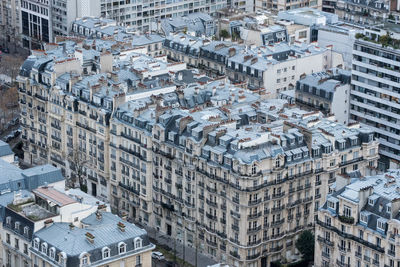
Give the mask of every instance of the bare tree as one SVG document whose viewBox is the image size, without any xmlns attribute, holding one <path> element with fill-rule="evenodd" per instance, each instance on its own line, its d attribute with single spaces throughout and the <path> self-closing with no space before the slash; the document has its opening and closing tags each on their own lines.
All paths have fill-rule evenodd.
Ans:
<svg viewBox="0 0 400 267">
<path fill-rule="evenodd" d="M 71 150 L 68 156 L 68 161 L 70 162 L 71 176 L 67 182 L 68 187 L 75 187 L 77 182 L 78 182 L 79 186 L 82 191 L 87 192 L 87 186 L 84 178 L 86 173 L 85 172 L 85 167 L 88 161 L 87 159 L 86 161 L 86 155 L 78 149 L 74 148 L 75 149 Z"/>
</svg>

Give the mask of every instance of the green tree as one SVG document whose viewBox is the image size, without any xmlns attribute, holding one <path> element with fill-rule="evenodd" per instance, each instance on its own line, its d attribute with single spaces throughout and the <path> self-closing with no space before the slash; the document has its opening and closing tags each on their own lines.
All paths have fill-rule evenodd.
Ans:
<svg viewBox="0 0 400 267">
<path fill-rule="evenodd" d="M 302 257 L 304 260 L 311 261 L 314 259 L 314 246 L 315 240 L 314 235 L 311 231 L 307 230 L 301 233 L 295 244 L 297 249 L 302 253 Z"/>
<path fill-rule="evenodd" d="M 220 37 L 223 38 L 229 38 L 230 36 L 229 32 L 226 30 L 224 29 L 220 31 Z"/>
</svg>

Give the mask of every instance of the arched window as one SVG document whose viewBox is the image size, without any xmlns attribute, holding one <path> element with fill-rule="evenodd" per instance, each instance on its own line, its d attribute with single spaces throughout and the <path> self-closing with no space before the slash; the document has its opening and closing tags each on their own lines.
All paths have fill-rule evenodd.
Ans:
<svg viewBox="0 0 400 267">
<path fill-rule="evenodd" d="M 59 255 L 59 264 L 62 266 L 64 266 L 66 262 L 67 258 L 66 253 L 64 252 L 60 252 Z"/>
<path fill-rule="evenodd" d="M 35 238 L 33 244 L 34 242 L 33 247 L 34 245 L 34 249 L 39 250 L 39 246 L 40 242 L 39 238 Z"/>
<path fill-rule="evenodd" d="M 135 249 L 138 249 L 142 247 L 142 239 L 138 237 L 134 239 L 134 245 Z"/>
<path fill-rule="evenodd" d="M 102 250 L 103 259 L 109 258 L 110 256 L 110 249 L 108 247 L 104 247 Z"/>
<path fill-rule="evenodd" d="M 124 242 L 120 242 L 118 245 L 118 250 L 120 255 L 121 254 L 126 253 L 126 244 Z"/>
<path fill-rule="evenodd" d="M 45 254 L 47 254 L 47 243 L 43 242 L 45 243 L 42 243 L 41 248 L 41 252 Z"/>
<path fill-rule="evenodd" d="M 49 251 L 49 255 L 51 259 L 55 259 L 55 257 L 56 249 L 53 247 L 51 247 Z"/>
<path fill-rule="evenodd" d="M 82 252 L 79 257 L 81 262 L 81 266 L 86 266 L 90 264 L 90 255 L 86 252 Z"/>
</svg>

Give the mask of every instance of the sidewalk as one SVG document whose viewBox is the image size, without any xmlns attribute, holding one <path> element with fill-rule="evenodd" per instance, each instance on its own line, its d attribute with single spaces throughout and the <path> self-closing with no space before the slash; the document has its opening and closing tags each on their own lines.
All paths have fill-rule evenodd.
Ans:
<svg viewBox="0 0 400 267">
<path fill-rule="evenodd" d="M 171 254 L 173 254 L 174 245 L 174 241 L 171 237 L 156 231 L 156 229 L 144 226 L 144 227 L 148 234 L 150 238 L 155 240 L 157 245 L 163 247 L 168 246 L 171 250 Z M 197 260 L 197 267 L 207 267 L 208 265 L 212 265 L 217 263 L 216 261 L 200 253 L 200 249 L 198 249 Z M 185 246 L 185 261 L 191 264 L 196 267 L 195 264 L 196 251 L 195 248 L 190 248 L 192 247 Z M 183 245 L 180 241 L 176 241 L 176 257 L 183 259 Z"/>
</svg>

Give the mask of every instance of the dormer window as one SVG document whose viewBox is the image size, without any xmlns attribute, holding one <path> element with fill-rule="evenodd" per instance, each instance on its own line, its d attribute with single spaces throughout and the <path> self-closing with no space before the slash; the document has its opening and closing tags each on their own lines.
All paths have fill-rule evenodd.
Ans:
<svg viewBox="0 0 400 267">
<path fill-rule="evenodd" d="M 49 255 L 51 259 L 55 259 L 55 254 L 56 250 L 53 246 L 51 249 L 50 247 L 49 254 Z"/>
<path fill-rule="evenodd" d="M 37 238 L 35 238 L 33 242 L 34 244 L 33 245 L 34 249 L 39 250 L 39 246 L 40 240 Z"/>
<path fill-rule="evenodd" d="M 349 217 L 351 217 L 352 213 L 352 211 L 351 207 L 349 207 L 345 205 L 344 204 L 343 211 L 344 216 Z"/>
<path fill-rule="evenodd" d="M 11 218 L 9 215 L 6 219 L 6 224 L 9 226 L 11 226 Z"/>
<path fill-rule="evenodd" d="M 20 226 L 20 222 L 15 222 L 15 230 L 19 231 Z"/>
<path fill-rule="evenodd" d="M 328 208 L 335 209 L 336 209 L 335 204 L 334 202 L 330 201 L 328 201 Z"/>
<path fill-rule="evenodd" d="M 126 244 L 122 242 L 118 244 L 118 248 L 119 254 L 123 254 L 126 253 Z"/>
<path fill-rule="evenodd" d="M 387 207 L 387 211 L 386 209 L 387 213 L 391 213 L 391 206 L 389 204 Z"/>
<path fill-rule="evenodd" d="M 377 224 L 377 230 L 385 231 L 386 226 L 386 222 L 383 221 L 378 219 Z"/>
<path fill-rule="evenodd" d="M 29 235 L 29 228 L 30 227 L 26 226 L 24 228 L 24 235 L 27 236 Z"/>
<path fill-rule="evenodd" d="M 363 223 L 367 224 L 368 222 L 368 215 L 363 213 L 361 213 L 360 216 L 360 222 Z"/>
<path fill-rule="evenodd" d="M 106 259 L 110 257 L 110 249 L 108 247 L 104 247 L 102 250 L 102 253 L 103 259 Z"/>
<path fill-rule="evenodd" d="M 138 237 L 137 238 L 136 237 L 134 241 L 135 249 L 138 249 L 142 247 L 142 239 Z"/>
<path fill-rule="evenodd" d="M 66 254 L 65 252 L 60 252 L 59 255 L 59 264 L 62 266 L 64 266 L 66 262 L 67 259 Z"/>
<path fill-rule="evenodd" d="M 87 255 L 86 255 L 82 257 L 81 261 L 83 266 L 90 264 L 89 263 L 89 259 Z"/>
<path fill-rule="evenodd" d="M 47 243 L 42 243 L 41 248 L 41 252 L 45 254 L 47 254 Z"/>
</svg>

